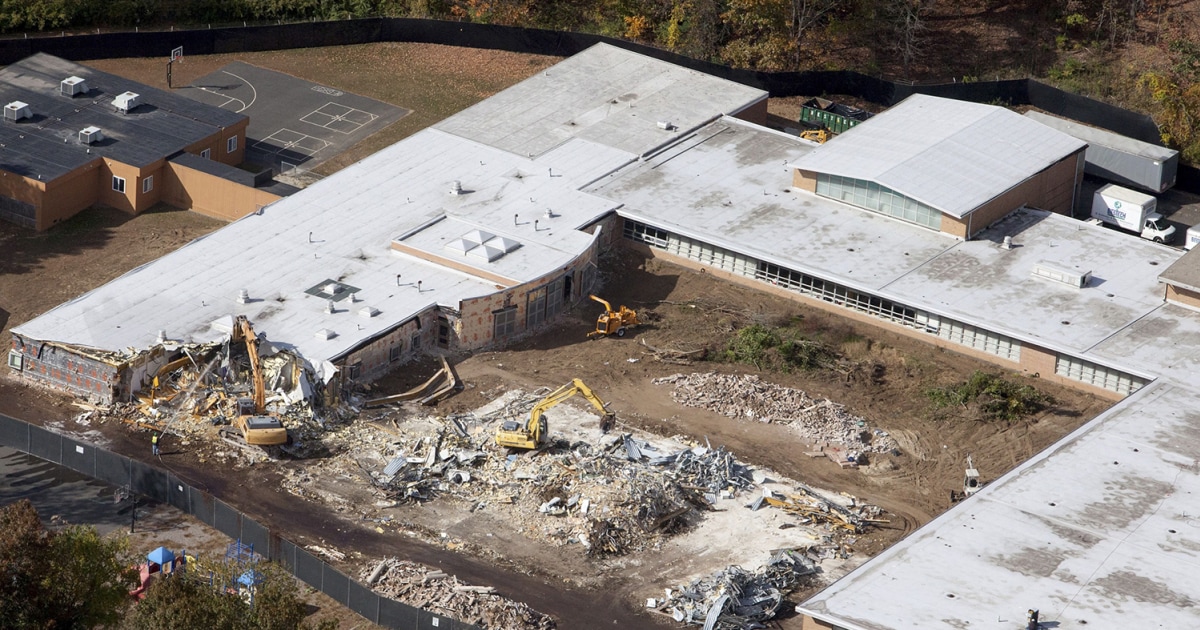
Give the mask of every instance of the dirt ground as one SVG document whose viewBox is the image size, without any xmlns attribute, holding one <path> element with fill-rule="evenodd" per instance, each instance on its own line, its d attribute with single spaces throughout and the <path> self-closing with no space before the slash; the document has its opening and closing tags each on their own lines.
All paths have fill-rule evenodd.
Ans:
<svg viewBox="0 0 1200 630">
<path fill-rule="evenodd" d="M 864 556 L 874 555 L 950 506 L 950 491 L 961 488 L 965 457 L 971 453 L 985 481 L 990 481 L 1105 409 L 1109 403 L 1067 388 L 1010 375 L 1053 396 L 1057 404 L 1037 416 L 1017 423 L 986 422 L 933 411 L 924 392 L 931 387 L 964 381 L 974 370 L 998 371 L 982 362 L 653 259 L 627 253 L 605 262 L 605 298 L 640 310 L 649 322 L 627 338 L 586 339 L 598 307 L 589 301 L 547 331 L 520 341 L 507 350 L 453 358 L 466 389 L 437 407 L 436 415 L 464 412 L 486 404 L 500 391 L 556 386 L 580 377 L 608 403 L 622 427 L 724 446 L 743 460 L 815 487 L 846 493 L 886 509 L 890 522 L 860 537 L 853 547 Z M 204 444 L 168 446 L 162 462 L 184 478 L 223 497 L 303 544 L 316 544 L 350 553 L 342 567 L 351 572 L 380 555 L 399 555 L 453 572 L 471 583 L 496 585 L 500 592 L 560 618 L 560 627 L 586 627 L 586 619 L 610 619 L 642 626 L 649 621 L 638 605 L 665 585 L 677 584 L 704 563 L 690 558 L 699 550 L 667 546 L 665 552 L 610 562 L 591 562 L 579 551 L 549 548 L 521 534 L 518 524 L 446 501 L 389 509 L 398 527 L 385 529 L 360 516 L 361 509 L 341 510 L 299 501 L 281 490 L 282 475 L 310 464 L 300 460 L 261 464 L 222 473 L 206 461 Z M 759 373 L 762 379 L 832 399 L 897 438 L 902 454 L 878 456 L 871 467 L 843 470 L 826 459 L 803 456 L 810 448 L 784 426 L 727 417 L 673 402 L 669 388 L 650 381 L 673 373 L 708 372 Z M 684 366 L 654 362 L 639 342 L 640 338 L 657 347 L 686 350 L 723 347 L 734 329 L 749 323 L 789 326 L 836 349 L 844 357 L 843 369 L 808 372 L 758 372 L 752 366 L 707 362 Z M 4 379 L 0 411 L 63 420 L 78 411 L 53 395 L 41 394 L 27 404 L 29 388 Z M 140 458 L 147 456 L 146 437 L 113 422 L 98 427 L 108 447 Z M 432 362 L 402 367 L 375 385 L 376 392 L 397 392 L 427 378 L 435 368 Z M 783 619 L 781 628 L 798 627 L 798 619 Z"/>
<path fill-rule="evenodd" d="M 603 297 L 638 309 L 649 323 L 625 339 L 586 339 L 600 307 L 587 301 L 542 334 L 522 339 L 506 350 L 452 358 L 467 388 L 433 410 L 442 415 L 476 409 L 501 390 L 555 387 L 575 377 L 586 381 L 609 405 L 622 427 L 725 446 L 743 460 L 808 484 L 857 496 L 890 512 L 890 522 L 857 541 L 855 550 L 871 556 L 948 508 L 950 491 L 961 488 L 965 457 L 971 454 L 985 481 L 990 481 L 1107 408 L 1107 402 L 1076 391 L 1010 375 L 1055 397 L 1051 409 L 1017 423 L 985 422 L 931 409 L 926 390 L 963 381 L 976 370 L 999 371 L 992 365 L 663 262 L 630 254 L 605 261 Z M 472 514 L 448 503 L 395 509 L 396 530 L 385 530 L 357 516 L 304 503 L 281 489 L 283 473 L 306 465 L 298 460 L 263 464 L 228 472 L 205 461 L 202 445 L 169 445 L 161 462 L 192 484 L 215 493 L 298 542 L 351 551 L 345 569 L 387 554 L 421 562 L 457 575 L 469 583 L 495 585 L 500 592 L 557 617 L 564 628 L 594 627 L 600 619 L 628 628 L 648 625 L 642 608 L 647 584 L 674 583 L 692 570 L 685 557 L 632 558 L 625 564 L 591 564 L 578 553 L 547 548 L 511 529 L 513 524 Z M 555 60 L 474 50 L 464 59 L 446 47 L 383 44 L 326 51 L 287 51 L 238 55 L 239 59 L 413 109 L 414 113 L 327 166 L 336 169 L 466 106 Z M 93 209 L 41 236 L 0 224 L 0 315 L 5 330 L 218 227 L 219 223 L 190 213 L 162 208 L 133 219 L 113 210 Z M 871 467 L 851 471 L 802 454 L 810 447 L 780 425 L 731 418 L 675 403 L 667 386 L 651 384 L 652 378 L 690 372 L 757 373 L 765 380 L 833 400 L 898 439 L 902 454 L 877 457 Z M 842 369 L 810 372 L 760 372 L 750 366 L 708 362 L 685 366 L 655 363 L 638 341 L 678 350 L 722 349 L 735 329 L 749 323 L 783 325 L 823 342 L 843 356 Z M 60 422 L 66 431 L 84 431 L 69 420 L 79 412 L 69 400 L 14 380 L 6 371 L 0 382 L 0 412 L 39 422 Z M 381 68 L 404 68 L 404 76 L 422 76 L 422 64 L 453 68 L 426 93 L 458 94 L 422 105 L 413 99 L 425 98 L 415 79 L 394 85 L 368 79 Z M 110 422 L 99 428 L 104 446 L 134 457 L 149 459 L 148 437 Z M 397 392 L 426 379 L 435 368 L 431 361 L 402 367 L 376 385 L 375 392 Z M 160 80 L 161 63 L 148 60 L 95 61 L 95 67 L 149 81 Z M 200 77 L 232 60 L 232 56 L 187 59 L 189 71 Z M 772 121 L 783 124 L 793 119 L 794 102 L 771 103 Z M 453 81 L 468 75 L 476 78 L 460 86 Z M 799 627 L 792 618 L 780 627 Z M 453 530 L 452 541 L 439 535 Z"/>
</svg>

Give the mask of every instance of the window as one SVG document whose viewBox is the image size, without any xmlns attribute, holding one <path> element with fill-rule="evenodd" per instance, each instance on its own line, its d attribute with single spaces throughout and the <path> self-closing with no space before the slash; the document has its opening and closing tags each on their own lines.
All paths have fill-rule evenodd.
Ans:
<svg viewBox="0 0 1200 630">
<path fill-rule="evenodd" d="M 653 246 L 664 248 L 667 246 L 667 232 L 630 220 L 626 220 L 624 224 L 624 237 Z"/>
<path fill-rule="evenodd" d="M 358 361 L 346 367 L 346 377 L 349 379 L 357 379 L 361 372 L 362 365 L 362 361 Z"/>
<path fill-rule="evenodd" d="M 494 339 L 498 340 L 509 337 L 516 332 L 517 312 L 517 308 L 514 306 L 493 312 L 494 320 Z"/>
<path fill-rule="evenodd" d="M 237 140 L 238 140 L 237 136 L 234 136 L 227 139 L 227 153 L 234 153 L 237 149 L 238 144 Z"/>
<path fill-rule="evenodd" d="M 121 193 L 125 193 L 125 187 L 126 181 L 124 178 L 113 176 L 112 181 L 112 189 L 117 192 Z"/>
<path fill-rule="evenodd" d="M 1135 392 L 1146 384 L 1146 380 L 1142 378 L 1084 360 L 1061 354 L 1056 357 L 1055 374 L 1108 390 L 1127 395 Z"/>
<path fill-rule="evenodd" d="M 201 157 L 205 159 L 210 159 L 211 151 L 212 150 L 206 148 L 206 149 L 202 150 L 200 154 Z"/>
<path fill-rule="evenodd" d="M 410 339 L 410 346 L 411 350 L 415 352 L 419 350 L 421 346 L 421 338 L 419 333 L 417 334 L 413 334 Z"/>
<path fill-rule="evenodd" d="M 826 174 L 818 174 L 816 191 L 818 195 L 852 204 L 861 208 L 934 229 L 940 231 L 941 219 L 940 211 L 874 182 Z"/>
<path fill-rule="evenodd" d="M 442 348 L 448 348 L 450 341 L 450 326 L 449 322 L 445 317 L 439 316 L 438 319 L 438 346 Z"/>
<path fill-rule="evenodd" d="M 153 189 L 153 176 L 148 176 L 143 180 L 142 189 L 142 193 L 150 193 Z"/>
<path fill-rule="evenodd" d="M 23 369 L 23 356 L 18 350 L 10 350 L 8 357 L 8 366 L 12 369 L 19 371 Z"/>
<path fill-rule="evenodd" d="M 547 291 L 546 285 L 532 290 L 527 294 L 526 321 L 526 329 L 532 329 L 540 325 L 545 320 L 545 314 Z"/>
<path fill-rule="evenodd" d="M 400 360 L 403 354 L 403 343 L 401 342 L 394 346 L 389 349 L 389 362 L 394 363 Z"/>
</svg>

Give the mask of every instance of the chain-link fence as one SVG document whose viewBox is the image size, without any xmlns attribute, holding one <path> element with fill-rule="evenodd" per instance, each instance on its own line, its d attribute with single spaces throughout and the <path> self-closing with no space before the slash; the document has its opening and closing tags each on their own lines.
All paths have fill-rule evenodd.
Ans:
<svg viewBox="0 0 1200 630">
<path fill-rule="evenodd" d="M 302 581 L 373 622 L 384 627 L 408 630 L 433 628 L 456 630 L 479 630 L 477 626 L 460 622 L 383 597 L 297 545 L 274 533 L 268 528 L 218 498 L 194 488 L 173 474 L 150 465 L 0 414 L 0 445 L 13 448 L 184 511 L 229 537 L 252 546 L 256 552 L 286 568 Z"/>
</svg>

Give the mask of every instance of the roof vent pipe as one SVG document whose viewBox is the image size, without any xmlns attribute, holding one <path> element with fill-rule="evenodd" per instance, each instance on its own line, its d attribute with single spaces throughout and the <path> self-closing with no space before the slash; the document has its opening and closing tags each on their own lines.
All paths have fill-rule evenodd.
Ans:
<svg viewBox="0 0 1200 630">
<path fill-rule="evenodd" d="M 1006 250 L 1011 250 L 1013 246 L 1013 241 L 1011 235 L 1006 235 L 1003 239 L 1001 247 Z"/>
<path fill-rule="evenodd" d="M 249 294 L 247 289 L 240 289 L 238 295 L 237 301 L 242 304 L 246 304 L 250 302 Z"/>
<path fill-rule="evenodd" d="M 166 330 L 161 328 L 158 332 L 157 343 L 161 344 L 166 342 L 168 340 Z"/>
<path fill-rule="evenodd" d="M 463 195 L 464 191 L 460 180 L 455 180 L 452 185 L 451 191 L 449 191 L 451 195 Z"/>
<path fill-rule="evenodd" d="M 325 314 L 333 314 L 336 312 L 334 300 L 328 300 L 325 309 Z"/>
</svg>

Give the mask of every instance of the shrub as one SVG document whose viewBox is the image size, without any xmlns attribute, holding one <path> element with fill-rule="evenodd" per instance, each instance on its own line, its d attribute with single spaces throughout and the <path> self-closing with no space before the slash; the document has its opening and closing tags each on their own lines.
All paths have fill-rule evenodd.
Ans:
<svg viewBox="0 0 1200 630">
<path fill-rule="evenodd" d="M 786 372 L 795 369 L 809 370 L 821 368 L 830 365 L 836 357 L 834 352 L 821 343 L 781 329 L 754 324 L 739 329 L 728 343 L 724 352 L 719 355 L 726 361 L 751 364 L 761 369 L 778 369 Z"/>
<path fill-rule="evenodd" d="M 1017 384 L 998 375 L 976 370 L 968 380 L 958 385 L 928 389 L 926 395 L 936 408 L 955 406 L 977 409 L 982 419 L 1012 422 L 1041 411 L 1055 402 L 1053 398 L 1028 385 Z"/>
</svg>

